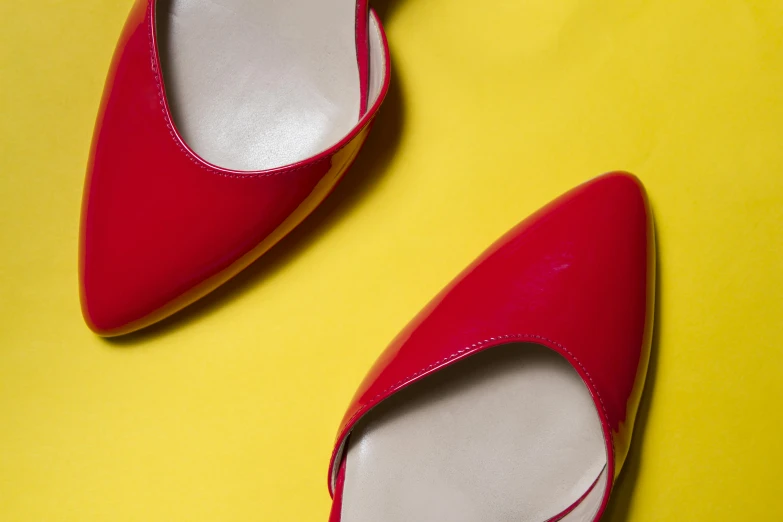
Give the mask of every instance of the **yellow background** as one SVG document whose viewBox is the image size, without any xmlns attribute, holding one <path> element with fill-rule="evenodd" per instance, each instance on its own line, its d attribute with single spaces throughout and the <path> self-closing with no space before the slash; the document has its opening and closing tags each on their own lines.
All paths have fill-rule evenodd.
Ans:
<svg viewBox="0 0 783 522">
<path fill-rule="evenodd" d="M 132 0 L 4 0 L 0 6 L 0 521 L 326 521 L 330 503 L 326 488 L 327 462 L 338 421 L 365 370 L 396 332 L 450 279 L 501 233 L 555 196 L 594 175 L 613 169 L 633 170 L 646 183 L 657 218 L 660 255 L 658 324 L 651 375 L 631 456 L 606 519 L 614 521 L 782 521 L 783 415 L 783 3 L 778 1 L 399 0 L 375 2 L 388 28 L 395 80 L 368 145 L 338 191 L 303 226 L 233 282 L 166 324 L 121 340 L 104 341 L 91 334 L 81 321 L 77 293 L 77 243 L 81 190 L 93 124 L 108 63 Z"/>
</svg>

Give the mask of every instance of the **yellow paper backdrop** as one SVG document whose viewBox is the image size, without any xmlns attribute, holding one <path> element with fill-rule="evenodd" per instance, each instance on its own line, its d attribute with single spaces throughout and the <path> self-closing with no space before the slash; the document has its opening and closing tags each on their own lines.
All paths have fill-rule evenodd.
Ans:
<svg viewBox="0 0 783 522">
<path fill-rule="evenodd" d="M 233 282 L 163 326 L 120 340 L 102 341 L 82 324 L 77 297 L 77 245 L 80 199 L 92 128 L 107 67 L 131 0 L 4 1 L 0 5 L 0 521 L 326 521 L 330 503 L 326 488 L 327 463 L 335 430 L 355 387 L 380 350 L 435 293 L 501 233 L 558 194 L 601 172 L 620 168 L 637 173 L 647 185 L 658 223 L 660 282 L 657 334 L 649 383 L 631 456 L 606 519 L 613 521 L 783 521 L 783 474 L 783 242 L 783 3 L 776 1 L 403 0 L 375 2 L 389 30 L 395 80 L 367 147 L 339 190 L 297 231 Z"/>
</svg>

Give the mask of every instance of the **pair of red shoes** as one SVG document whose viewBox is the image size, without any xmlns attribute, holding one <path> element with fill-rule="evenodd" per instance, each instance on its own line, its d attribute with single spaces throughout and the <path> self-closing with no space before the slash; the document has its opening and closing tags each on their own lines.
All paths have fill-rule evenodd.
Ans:
<svg viewBox="0 0 783 522">
<path fill-rule="evenodd" d="M 330 489 L 334 498 L 331 521 L 388 522 L 438 520 L 594 521 L 601 517 L 628 450 L 647 367 L 651 340 L 655 266 L 653 222 L 643 187 L 632 175 L 613 172 L 574 189 L 517 226 L 487 250 L 424 309 L 381 356 L 360 387 L 340 428 L 330 468 Z M 121 335 L 157 322 L 203 296 L 253 262 L 304 219 L 335 186 L 358 153 L 389 84 L 389 55 L 381 24 L 364 0 L 195 0 L 136 0 L 115 55 L 97 123 L 85 191 L 80 255 L 82 306 L 87 324 L 100 335 Z"/>
</svg>

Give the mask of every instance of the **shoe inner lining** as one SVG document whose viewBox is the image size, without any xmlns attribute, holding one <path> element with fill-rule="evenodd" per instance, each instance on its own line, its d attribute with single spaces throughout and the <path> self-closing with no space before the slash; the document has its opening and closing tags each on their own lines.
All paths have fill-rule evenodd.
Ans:
<svg viewBox="0 0 783 522">
<path fill-rule="evenodd" d="M 311 157 L 337 143 L 355 126 L 359 118 L 361 92 L 356 49 L 357 0 L 158 0 L 157 5 L 157 34 L 167 98 L 177 131 L 189 147 L 206 161 L 223 168 L 246 171 L 280 167 Z"/>
<path fill-rule="evenodd" d="M 607 454 L 600 421 L 590 393 L 573 367 L 557 353 L 540 345 L 515 343 L 487 350 L 436 373 L 383 402 L 366 416 L 351 434 L 347 451 L 341 522 L 430 522 L 437 519 L 453 522 L 545 522 L 580 503 L 561 520 L 565 522 L 592 521 L 601 504 L 606 486 Z"/>
</svg>

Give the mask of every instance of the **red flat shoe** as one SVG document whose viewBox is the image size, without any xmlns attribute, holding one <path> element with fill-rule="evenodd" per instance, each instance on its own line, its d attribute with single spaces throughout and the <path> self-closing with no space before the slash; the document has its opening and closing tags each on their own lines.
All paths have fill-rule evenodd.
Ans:
<svg viewBox="0 0 783 522">
<path fill-rule="evenodd" d="M 569 192 L 511 230 L 462 273 L 409 324 L 380 357 L 359 388 L 340 427 L 330 467 L 330 490 L 334 499 L 330 522 L 405 522 L 458 521 L 581 522 L 598 520 L 605 509 L 612 487 L 626 457 L 646 373 L 651 342 L 655 268 L 653 222 L 642 184 L 630 174 L 615 173 L 601 176 Z"/>
<path fill-rule="evenodd" d="M 332 190 L 355 158 L 389 86 L 388 48 L 380 22 L 364 0 L 137 0 L 130 14 L 114 56 L 96 126 L 84 194 L 81 229 L 80 266 L 82 308 L 87 325 L 102 336 L 119 335 L 150 325 L 195 301 L 245 268 L 300 223 Z"/>
</svg>

